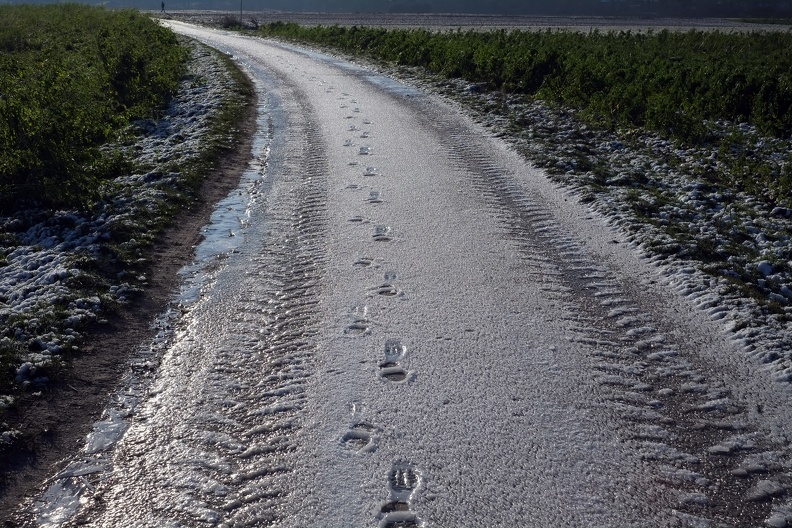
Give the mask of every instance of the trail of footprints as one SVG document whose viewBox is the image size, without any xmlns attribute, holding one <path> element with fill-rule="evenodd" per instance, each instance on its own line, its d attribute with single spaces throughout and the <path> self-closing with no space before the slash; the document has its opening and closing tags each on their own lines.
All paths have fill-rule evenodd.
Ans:
<svg viewBox="0 0 792 528">
<path fill-rule="evenodd" d="M 792 478 L 787 447 L 779 445 L 748 423 L 743 406 L 718 379 L 708 379 L 706 365 L 695 364 L 696 356 L 687 352 L 685 343 L 674 343 L 673 332 L 663 329 L 609 273 L 592 261 L 574 239 L 562 232 L 547 210 L 513 185 L 501 167 L 470 146 L 476 143 L 450 129 L 446 135 L 451 152 L 465 170 L 484 176 L 471 182 L 490 205 L 490 210 L 521 249 L 529 272 L 544 280 L 553 278 L 546 291 L 554 298 L 569 305 L 571 339 L 592 350 L 599 359 L 600 382 L 609 395 L 605 405 L 631 425 L 632 437 L 644 459 L 656 466 L 659 485 L 666 489 L 681 522 L 701 526 L 713 521 L 727 527 L 749 519 L 756 524 L 771 520 L 777 499 L 792 494 Z M 389 499 L 380 509 L 379 528 L 410 528 L 424 525 L 410 505 L 422 478 L 412 465 L 397 461 L 387 476 Z M 410 374 L 403 366 L 407 350 L 400 339 L 390 338 L 384 341 L 378 368 L 379 378 L 396 388 L 410 379 Z M 356 421 L 342 439 L 345 445 L 365 454 L 375 451 L 382 431 L 374 425 Z M 376 335 L 363 309 L 343 332 L 352 338 Z M 395 273 L 387 272 L 382 283 L 369 290 L 374 297 L 399 298 Z M 393 227 L 376 223 L 369 235 L 374 247 L 393 241 Z M 374 149 L 350 139 L 343 143 L 359 156 L 375 159 Z M 356 189 L 381 175 L 373 165 L 366 164 Z M 380 190 L 372 189 L 364 203 L 373 208 L 387 203 Z M 378 267 L 370 254 L 357 259 L 352 266 L 362 270 Z M 367 140 L 372 135 L 352 124 L 348 130 Z M 350 220 L 363 226 L 368 223 L 360 216 Z"/>
<path fill-rule="evenodd" d="M 410 464 L 398 460 L 393 466 L 386 478 L 389 500 L 381 508 L 379 516 L 379 528 L 416 528 L 423 526 L 423 522 L 412 510 L 412 500 L 421 481 L 418 471 Z M 410 381 L 411 375 L 403 365 L 407 349 L 399 338 L 387 338 L 384 343 L 378 366 L 379 377 L 383 382 L 397 386 Z M 345 446 L 359 453 L 373 453 L 377 448 L 382 430 L 376 426 L 362 421 L 355 421 L 341 439 Z M 363 338 L 374 334 L 372 322 L 368 319 L 366 307 L 358 307 L 353 310 L 351 323 L 342 331 L 350 338 Z M 389 271 L 383 274 L 382 282 L 368 289 L 372 297 L 388 299 L 404 298 L 404 293 L 396 286 L 397 276 L 395 272 Z M 393 238 L 391 225 L 375 224 L 369 240 L 377 245 L 391 242 Z M 349 147 L 360 156 L 374 156 L 374 149 L 368 145 L 357 145 L 354 137 L 343 141 L 343 147 Z M 374 258 L 368 255 L 360 257 L 351 264 L 357 269 L 364 270 L 378 267 Z M 382 175 L 375 166 L 367 164 L 359 174 L 367 183 Z M 364 202 L 369 206 L 377 206 L 385 202 L 380 191 L 373 188 Z M 372 137 L 370 130 L 362 130 L 353 122 L 346 129 L 364 140 Z M 353 106 L 353 113 L 345 116 L 345 120 L 355 120 L 362 112 L 360 106 Z M 361 225 L 368 224 L 363 215 L 351 217 L 349 221 Z M 363 188 L 362 182 L 349 184 L 347 189 L 356 190 Z M 348 166 L 357 167 L 361 164 L 357 161 L 351 161 Z M 361 123 L 371 126 L 371 121 L 364 118 Z M 350 94 L 343 93 L 341 99 L 346 101 Z M 348 109 L 350 105 L 343 103 L 340 108 Z M 357 101 L 353 99 L 348 103 L 358 105 Z"/>
<path fill-rule="evenodd" d="M 569 304 L 571 339 L 587 347 L 599 359 L 600 383 L 609 395 L 605 405 L 631 425 L 632 437 L 645 460 L 656 468 L 657 481 L 673 499 L 679 521 L 688 526 L 736 526 L 745 521 L 755 525 L 786 526 L 786 521 L 773 511 L 784 504 L 779 499 L 792 494 L 792 472 L 789 448 L 752 426 L 743 405 L 707 369 L 688 348 L 689 344 L 675 342 L 673 329 L 663 328 L 640 304 L 640 298 L 628 294 L 608 271 L 599 267 L 572 238 L 562 232 L 547 210 L 514 185 L 506 172 L 474 147 L 476 143 L 448 123 L 444 135 L 453 158 L 468 172 L 482 176 L 470 181 L 489 206 L 491 212 L 521 249 L 528 273 L 544 280 L 552 279 L 545 290 L 555 299 Z M 418 471 L 408 463 L 396 462 L 385 480 L 390 499 L 380 508 L 379 528 L 418 527 L 424 524 L 412 510 L 411 502 L 422 481 Z M 378 366 L 380 379 L 397 387 L 410 377 L 402 365 L 407 350 L 399 339 L 386 339 Z M 369 424 L 356 421 L 342 439 L 344 444 L 361 452 L 374 452 L 382 430 Z M 350 337 L 363 337 L 375 334 L 365 313 L 357 313 L 343 332 Z M 394 276 L 386 274 L 384 282 L 373 290 L 376 297 L 398 297 Z M 348 138 L 343 144 L 364 159 L 376 159 L 374 149 Z M 378 244 L 393 241 L 392 227 L 386 225 L 375 225 L 370 239 Z M 366 164 L 355 190 L 381 176 L 373 164 Z M 380 191 L 372 188 L 363 203 L 376 208 L 387 201 Z M 354 267 L 361 270 L 377 268 L 376 260 L 367 254 L 353 262 Z M 352 124 L 347 129 L 359 139 L 370 139 L 371 133 Z M 354 120 L 361 112 L 359 105 L 347 119 Z M 366 224 L 361 216 L 350 221 Z M 349 166 L 356 167 L 361 164 L 354 160 Z"/>
</svg>

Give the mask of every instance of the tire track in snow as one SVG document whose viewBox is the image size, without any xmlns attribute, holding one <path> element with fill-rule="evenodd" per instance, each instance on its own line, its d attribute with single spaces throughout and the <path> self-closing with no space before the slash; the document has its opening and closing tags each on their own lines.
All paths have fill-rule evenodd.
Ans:
<svg viewBox="0 0 792 528">
<path fill-rule="evenodd" d="M 783 439 L 773 438 L 748 416 L 745 402 L 740 401 L 696 349 L 696 342 L 677 341 L 674 330 L 642 300 L 640 285 L 625 289 L 626 279 L 620 279 L 589 256 L 573 234 L 566 233 L 539 199 L 526 194 L 514 180 L 514 175 L 478 150 L 470 135 L 457 133 L 453 125 L 438 122 L 439 136 L 446 138 L 457 164 L 472 174 L 471 184 L 486 201 L 491 212 L 523 252 L 530 274 L 540 280 L 553 279 L 547 291 L 566 305 L 572 340 L 591 347 L 600 359 L 598 380 L 606 397 L 602 412 L 614 413 L 630 424 L 625 441 L 633 443 L 652 468 L 664 500 L 670 500 L 681 525 L 709 526 L 710 521 L 736 527 L 761 523 L 770 518 L 774 499 L 785 496 L 792 487 L 789 446 Z"/>
<path fill-rule="evenodd" d="M 188 325 L 178 330 L 171 348 L 164 357 L 159 380 L 153 385 L 151 397 L 116 450 L 113 472 L 90 499 L 91 504 L 74 522 L 102 526 L 268 526 L 277 524 L 282 506 L 291 493 L 290 473 L 295 466 L 294 452 L 300 436 L 305 382 L 311 373 L 317 324 L 316 311 L 324 273 L 323 240 L 325 234 L 326 164 L 322 140 L 311 118 L 312 111 L 297 88 L 278 80 L 284 99 L 274 103 L 273 118 L 286 137 L 273 139 L 268 167 L 271 189 L 250 223 L 249 242 L 239 253 L 231 256 L 184 320 Z"/>
</svg>

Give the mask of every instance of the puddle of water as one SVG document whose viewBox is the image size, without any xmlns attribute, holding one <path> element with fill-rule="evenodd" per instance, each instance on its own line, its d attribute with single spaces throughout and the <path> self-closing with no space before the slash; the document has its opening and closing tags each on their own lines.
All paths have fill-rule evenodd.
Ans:
<svg viewBox="0 0 792 528">
<path fill-rule="evenodd" d="M 194 262 L 180 270 L 179 274 L 183 280 L 183 286 L 178 300 L 180 305 L 185 306 L 192 304 L 199 299 L 208 279 L 204 271 L 212 263 L 236 251 L 244 242 L 245 228 L 249 225 L 252 212 L 257 205 L 259 196 L 266 192 L 268 183 L 266 168 L 271 138 L 267 130 L 270 116 L 266 102 L 259 104 L 258 113 L 257 131 L 252 147 L 253 159 L 241 178 L 240 185 L 217 205 L 208 225 L 202 229 L 203 241 L 196 247 Z M 257 87 L 261 101 L 265 101 L 261 87 Z"/>
<path fill-rule="evenodd" d="M 269 186 L 266 167 L 272 138 L 270 134 L 271 106 L 267 88 L 257 82 L 256 90 L 259 96 L 257 131 L 252 147 L 253 160 L 241 178 L 239 186 L 217 205 L 208 225 L 202 229 L 203 240 L 195 249 L 194 262 L 178 272 L 183 282 L 175 301 L 176 306 L 169 308 L 153 325 L 160 330 L 151 342 L 144 343 L 129 361 L 129 369 L 101 420 L 95 424 L 80 453 L 60 472 L 52 478 L 46 491 L 36 498 L 31 508 L 39 528 L 58 528 L 69 521 L 89 499 L 99 481 L 112 471 L 112 458 L 108 453 L 123 436 L 129 425 L 127 418 L 132 415 L 145 394 L 161 356 L 165 353 L 173 339 L 173 329 L 184 309 L 198 300 L 207 286 L 217 262 L 239 249 L 244 242 L 246 229 L 255 210 Z"/>
<path fill-rule="evenodd" d="M 102 419 L 94 424 L 92 432 L 87 437 L 85 446 L 60 472 L 53 477 L 44 493 L 37 497 L 29 509 L 36 518 L 36 525 L 40 528 L 56 528 L 64 525 L 87 503 L 97 484 L 112 471 L 112 457 L 109 452 L 123 436 L 129 425 L 127 418 L 132 414 L 145 393 L 152 378 L 158 360 L 170 344 L 173 324 L 181 314 L 179 310 L 169 309 L 154 323 L 159 332 L 150 343 L 144 343 L 129 361 L 128 370 L 121 382 L 121 387 L 105 410 Z"/>
</svg>

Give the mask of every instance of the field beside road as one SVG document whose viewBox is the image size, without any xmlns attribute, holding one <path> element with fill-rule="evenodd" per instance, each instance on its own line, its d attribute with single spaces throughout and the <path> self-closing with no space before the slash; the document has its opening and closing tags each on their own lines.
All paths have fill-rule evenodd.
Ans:
<svg viewBox="0 0 792 528">
<path fill-rule="evenodd" d="M 538 31 L 559 29 L 586 32 L 591 30 L 608 31 L 659 31 L 665 29 L 677 31 L 698 30 L 716 30 L 726 32 L 787 30 L 791 25 L 786 21 L 751 21 L 717 18 L 564 17 L 560 16 L 516 16 L 426 13 L 418 14 L 402 13 L 398 14 L 384 13 L 327 13 L 252 11 L 245 10 L 243 5 L 242 17 L 245 25 L 264 24 L 273 22 L 294 23 L 308 27 L 324 26 L 359 27 L 394 29 L 426 29 L 438 31 L 457 30 L 489 31 L 502 29 L 509 30 Z M 169 12 L 164 16 L 200 24 L 215 24 L 225 19 L 239 19 L 240 12 L 178 10 Z"/>
<path fill-rule="evenodd" d="M 10 514 L 28 488 L 90 431 L 90 424 L 100 416 L 108 391 L 115 387 L 130 355 L 151 332 L 152 317 L 164 310 L 178 284 L 178 270 L 190 260 L 216 202 L 236 186 L 249 155 L 249 141 L 242 135 L 251 131 L 253 93 L 245 79 L 226 57 L 175 35 L 135 11 L 114 12 L 77 5 L 0 6 L 0 71 L 0 186 L 3 190 L 0 216 L 0 511 Z"/>
</svg>

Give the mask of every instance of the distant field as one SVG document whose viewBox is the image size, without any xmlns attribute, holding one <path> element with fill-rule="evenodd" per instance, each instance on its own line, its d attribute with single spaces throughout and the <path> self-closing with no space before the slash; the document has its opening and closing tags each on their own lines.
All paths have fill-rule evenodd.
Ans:
<svg viewBox="0 0 792 528">
<path fill-rule="evenodd" d="M 781 24 L 768 20 L 744 21 L 732 19 L 702 18 L 569 17 L 476 15 L 452 14 L 327 13 L 270 12 L 244 10 L 243 20 L 248 24 L 252 19 L 261 24 L 278 21 L 295 23 L 307 26 L 361 26 L 404 29 L 419 28 L 437 30 L 460 29 L 467 30 L 518 29 L 523 30 L 572 29 L 586 32 L 593 29 L 604 31 L 641 31 L 665 29 L 679 31 L 690 29 L 728 31 L 778 31 L 790 27 L 790 21 Z M 224 16 L 239 18 L 239 12 L 199 11 L 172 11 L 168 15 L 180 19 L 188 19 L 198 22 L 213 22 Z"/>
</svg>

